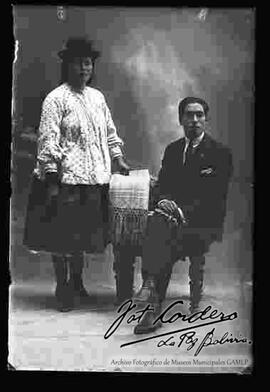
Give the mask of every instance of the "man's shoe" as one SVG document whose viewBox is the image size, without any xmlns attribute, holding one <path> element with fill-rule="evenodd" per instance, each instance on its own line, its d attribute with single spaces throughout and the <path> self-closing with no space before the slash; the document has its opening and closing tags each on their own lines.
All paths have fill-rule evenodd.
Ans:
<svg viewBox="0 0 270 392">
<path fill-rule="evenodd" d="M 161 306 L 155 306 L 155 311 L 147 311 L 144 315 L 140 322 L 138 324 L 134 329 L 134 334 L 145 334 L 153 332 L 160 328 L 162 324 L 159 320 L 157 323 L 153 324 L 156 319 L 159 315 L 160 314 Z"/>
<path fill-rule="evenodd" d="M 133 297 L 134 301 L 142 302 L 146 302 L 155 304 L 159 302 L 159 297 L 156 291 L 156 285 L 154 280 L 149 278 L 143 284 L 141 288 L 137 294 Z"/>
</svg>

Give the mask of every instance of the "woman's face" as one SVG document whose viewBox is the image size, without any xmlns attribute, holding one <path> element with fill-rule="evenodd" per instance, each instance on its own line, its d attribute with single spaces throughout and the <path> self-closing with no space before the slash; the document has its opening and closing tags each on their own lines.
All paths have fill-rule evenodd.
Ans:
<svg viewBox="0 0 270 392">
<path fill-rule="evenodd" d="M 86 85 L 90 78 L 91 78 L 93 70 L 93 62 L 91 58 L 89 57 L 74 57 L 69 61 L 68 70 L 68 76 L 69 82 L 75 86 L 79 86 Z"/>
</svg>

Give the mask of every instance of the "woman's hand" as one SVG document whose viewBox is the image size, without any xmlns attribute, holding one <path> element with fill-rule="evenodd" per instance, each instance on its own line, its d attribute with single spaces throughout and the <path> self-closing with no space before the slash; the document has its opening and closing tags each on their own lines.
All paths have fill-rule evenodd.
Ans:
<svg viewBox="0 0 270 392">
<path fill-rule="evenodd" d="M 54 173 L 47 173 L 45 179 L 47 187 L 47 200 L 50 204 L 50 202 L 58 197 L 60 189 L 59 185 L 59 181 L 58 174 L 53 172 Z"/>
<path fill-rule="evenodd" d="M 50 184 L 47 189 L 47 193 L 48 201 L 50 201 L 56 198 L 59 194 L 59 185 L 55 184 Z"/>
<path fill-rule="evenodd" d="M 125 162 L 122 156 L 115 158 L 114 160 L 116 164 L 116 170 L 121 174 L 125 175 L 129 175 L 130 168 Z"/>
</svg>

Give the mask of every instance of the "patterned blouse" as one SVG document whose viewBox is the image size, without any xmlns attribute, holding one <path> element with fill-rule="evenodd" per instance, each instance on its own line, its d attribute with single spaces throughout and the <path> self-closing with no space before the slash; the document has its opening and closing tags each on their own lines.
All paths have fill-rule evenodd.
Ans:
<svg viewBox="0 0 270 392">
<path fill-rule="evenodd" d="M 115 158 L 122 155 L 121 147 L 124 143 L 118 136 L 110 111 L 107 105 L 103 94 L 99 91 L 90 87 L 85 87 L 82 92 L 74 91 L 68 84 L 64 83 L 49 93 L 43 102 L 42 111 L 39 129 L 37 163 L 34 173 L 42 179 L 47 172 L 59 172 L 62 183 L 71 184 L 105 184 L 110 181 L 111 173 L 111 158 Z"/>
</svg>

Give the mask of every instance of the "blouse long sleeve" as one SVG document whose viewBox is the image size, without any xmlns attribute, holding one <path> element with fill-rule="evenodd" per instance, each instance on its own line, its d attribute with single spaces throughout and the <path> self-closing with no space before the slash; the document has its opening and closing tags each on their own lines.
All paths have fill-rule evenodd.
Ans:
<svg viewBox="0 0 270 392">
<path fill-rule="evenodd" d="M 59 143 L 60 141 L 60 125 L 62 116 L 62 112 L 60 104 L 57 100 L 47 96 L 44 101 L 42 108 L 42 111 L 39 129 L 38 146 L 38 154 L 37 159 L 45 173 L 50 172 L 57 172 L 58 164 L 62 158 L 62 150 Z"/>
<path fill-rule="evenodd" d="M 104 99 L 104 112 L 106 121 L 107 129 L 107 138 L 110 155 L 112 159 L 119 157 L 123 155 L 121 148 L 124 144 L 122 140 L 117 134 L 116 128 L 114 123 L 109 109 Z"/>
</svg>

